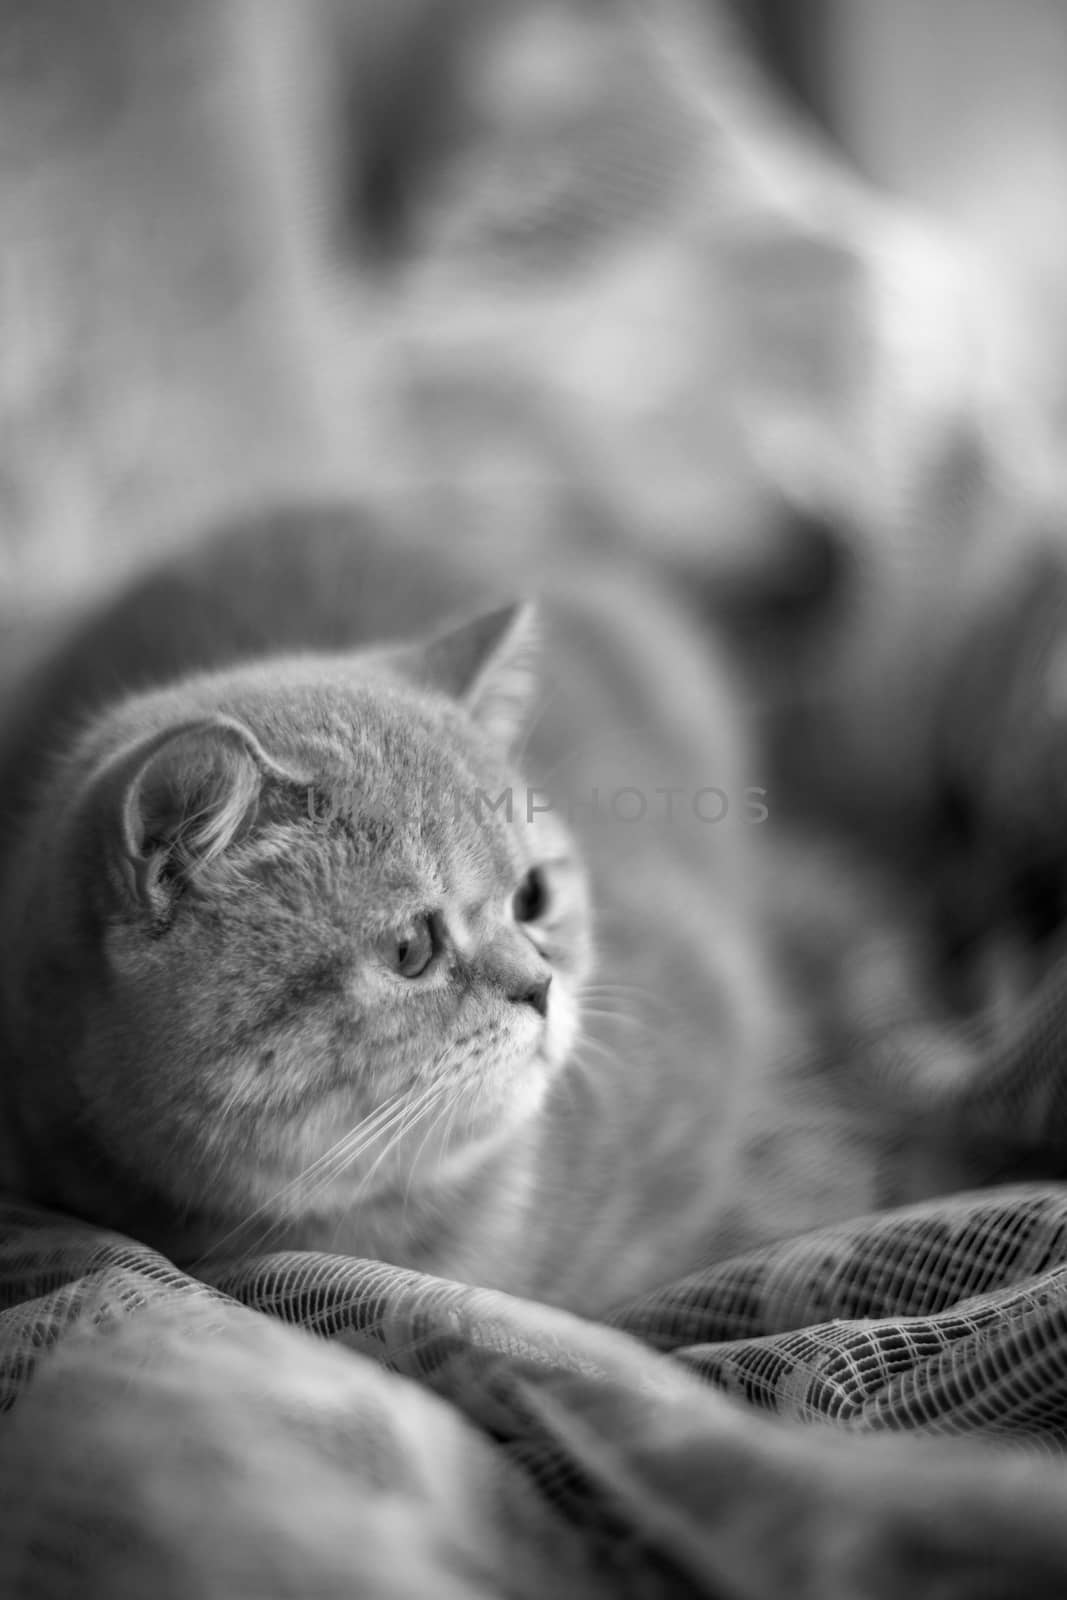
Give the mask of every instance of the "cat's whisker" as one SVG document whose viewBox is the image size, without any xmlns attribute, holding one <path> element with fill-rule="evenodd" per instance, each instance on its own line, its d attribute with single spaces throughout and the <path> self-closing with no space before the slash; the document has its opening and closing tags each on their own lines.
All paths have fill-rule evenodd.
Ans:
<svg viewBox="0 0 1067 1600">
<path fill-rule="evenodd" d="M 606 1024 L 621 1024 L 631 1028 L 648 1030 L 652 1026 L 658 1007 L 652 994 L 635 986 L 600 984 L 587 984 L 580 989 L 577 996 L 578 1013 L 582 1022 L 590 1020 Z"/>
<path fill-rule="evenodd" d="M 222 1129 L 234 1112 L 240 1105 L 245 1093 L 245 1084 L 238 1079 L 222 1102 L 214 1110 L 214 1123 L 217 1128 Z"/>
<path fill-rule="evenodd" d="M 450 1119 L 449 1128 L 454 1121 L 457 1110 L 462 1100 L 462 1094 L 458 1092 L 445 1100 L 445 1105 L 436 1104 L 428 1126 L 417 1148 L 408 1161 L 408 1175 L 402 1199 L 400 1228 L 403 1236 L 405 1232 L 407 1212 L 413 1182 L 419 1167 L 422 1156 L 427 1144 L 432 1136 L 440 1127 L 446 1117 Z M 438 1160 L 438 1171 L 447 1147 L 447 1134 L 442 1139 Z"/>
<path fill-rule="evenodd" d="M 377 1169 L 390 1153 L 396 1150 L 415 1124 L 420 1120 L 428 1104 L 433 1103 L 437 1090 L 433 1085 L 412 1100 L 406 1096 L 400 1110 L 399 1122 L 393 1119 L 385 1129 L 385 1143 L 368 1171 L 357 1186 L 356 1199 L 363 1193 Z M 305 1198 L 305 1204 L 310 1208 L 319 1195 L 340 1177 L 345 1169 L 363 1153 L 363 1148 L 339 1167 L 324 1175 L 314 1183 Z M 333 1230 L 333 1237 L 335 1241 L 353 1207 L 350 1201 L 339 1214 Z"/>
<path fill-rule="evenodd" d="M 368 1172 L 359 1182 L 356 1189 L 357 1197 L 363 1190 L 370 1177 L 390 1151 L 395 1149 L 405 1135 L 411 1113 L 411 1105 L 407 1101 L 400 1112 L 381 1133 L 382 1145 Z M 365 1146 L 359 1151 L 314 1181 L 305 1198 L 305 1205 L 310 1209 L 318 1198 L 365 1152 Z M 349 1209 L 352 1202 L 348 1201 L 345 1209 Z"/>
<path fill-rule="evenodd" d="M 625 983 L 610 983 L 595 981 L 582 984 L 578 990 L 578 998 L 615 996 L 653 1000 L 658 999 L 654 991 L 644 986 Z"/>
<path fill-rule="evenodd" d="M 382 1162 L 399 1147 L 400 1143 L 409 1135 L 426 1114 L 448 1096 L 451 1085 L 437 1084 L 432 1086 L 410 1105 L 408 1115 L 387 1142 L 364 1177 L 360 1181 L 356 1194 L 348 1209 L 355 1210 L 363 1203 L 366 1191 Z"/>
<path fill-rule="evenodd" d="M 399 1127 L 395 1116 L 389 1116 L 388 1126 L 375 1130 L 375 1136 L 380 1137 L 382 1132 L 386 1132 L 389 1136 L 383 1149 L 379 1154 L 368 1173 L 360 1183 L 357 1195 L 362 1192 L 382 1161 L 391 1150 L 396 1148 L 410 1126 L 405 1120 L 421 1114 L 421 1109 L 443 1086 L 437 1080 L 437 1074 L 449 1050 L 447 1045 L 434 1059 L 427 1070 L 428 1087 L 413 1098 L 408 1091 L 386 1103 L 397 1108 L 399 1115 Z M 308 1203 L 340 1175 L 346 1165 L 358 1157 L 354 1155 L 344 1161 L 327 1175 L 323 1181 L 315 1183 L 307 1199 Z"/>
<path fill-rule="evenodd" d="M 451 1147 L 452 1136 L 460 1109 L 467 1103 L 469 1111 L 468 1097 L 458 1093 L 454 1098 L 446 1114 L 448 1119 L 442 1134 L 438 1153 L 437 1172 L 439 1177 L 446 1154 Z"/>
<path fill-rule="evenodd" d="M 632 996 L 590 993 L 579 996 L 578 1004 L 584 1015 L 592 1008 L 599 1006 L 605 1013 L 632 1016 L 636 1015 L 638 1004 Z"/>
<path fill-rule="evenodd" d="M 251 1227 L 256 1220 L 294 1190 L 303 1188 L 302 1200 L 305 1209 L 310 1210 L 314 1200 L 366 1151 L 374 1141 L 389 1134 L 406 1109 L 406 1101 L 394 1097 L 353 1129 L 220 1240 L 213 1247 L 202 1260 L 216 1254 L 226 1242 Z M 271 1235 L 285 1228 L 287 1219 L 282 1216 L 265 1222 L 237 1257 L 237 1264 L 244 1265 L 255 1251 L 266 1248 Z"/>
<path fill-rule="evenodd" d="M 307 1205 L 332 1183 L 375 1143 L 383 1138 L 391 1138 L 402 1125 L 411 1103 L 405 1094 L 389 1102 L 390 1114 L 376 1125 L 368 1127 L 361 1125 L 355 1131 L 364 1135 L 351 1145 L 337 1146 L 327 1153 L 328 1165 L 318 1171 L 319 1163 L 313 1163 L 301 1176 L 299 1182 L 308 1186 L 302 1198 Z"/>
<path fill-rule="evenodd" d="M 364 1146 L 382 1133 L 404 1109 L 405 1101 L 393 1097 L 350 1129 L 335 1143 L 294 1177 L 271 1194 L 265 1201 L 214 1243 L 211 1248 L 194 1263 L 194 1269 L 219 1253 L 222 1247 L 287 1198 L 328 1167 L 334 1177 L 333 1166 L 342 1171 L 345 1164 L 356 1158 Z M 268 1234 L 278 1223 L 271 1223 L 266 1230 Z"/>
<path fill-rule="evenodd" d="M 384 1134 L 384 1142 L 371 1167 L 358 1186 L 357 1193 L 362 1191 L 382 1161 L 401 1141 L 410 1127 L 412 1119 L 420 1112 L 423 1105 L 436 1091 L 432 1084 L 428 1089 L 412 1097 L 410 1092 L 406 1093 L 396 1113 L 378 1134 L 379 1140 Z M 316 1195 L 339 1175 L 343 1167 L 317 1181 L 311 1193 Z M 365 1146 L 356 1154 L 363 1153 Z"/>
<path fill-rule="evenodd" d="M 630 1015 L 620 1010 L 611 1010 L 600 1007 L 582 1004 L 581 1009 L 581 1015 L 583 1019 L 593 1019 L 614 1024 L 620 1024 L 638 1029 L 648 1029 L 650 1023 L 645 1019 Z"/>
<path fill-rule="evenodd" d="M 573 1047 L 572 1058 L 581 1066 L 583 1052 L 590 1050 L 598 1054 L 611 1063 L 617 1059 L 617 1053 L 609 1048 L 605 1043 L 587 1034 L 583 1034 Z"/>
<path fill-rule="evenodd" d="M 583 1009 L 589 1004 L 603 1004 L 620 1008 L 629 1008 L 633 1012 L 647 1008 L 653 1001 L 654 997 L 647 991 L 619 986 L 583 985 L 577 990 L 575 998 L 579 1007 Z"/>
</svg>

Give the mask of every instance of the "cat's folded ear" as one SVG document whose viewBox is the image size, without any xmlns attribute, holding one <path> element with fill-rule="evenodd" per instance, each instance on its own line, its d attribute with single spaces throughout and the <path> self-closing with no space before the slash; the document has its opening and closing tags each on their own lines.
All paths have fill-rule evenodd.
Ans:
<svg viewBox="0 0 1067 1600">
<path fill-rule="evenodd" d="M 181 890 L 249 833 L 258 815 L 265 781 L 271 777 L 294 781 L 273 763 L 250 731 L 232 718 L 213 717 L 178 725 L 142 738 L 109 763 L 95 782 L 92 809 L 95 831 L 123 888 L 153 917 L 161 917 Z"/>
<path fill-rule="evenodd" d="M 393 658 L 402 675 L 459 701 L 495 745 L 507 754 L 520 744 L 532 720 L 540 694 L 540 621 L 535 603 L 521 602 L 481 615 Z"/>
</svg>

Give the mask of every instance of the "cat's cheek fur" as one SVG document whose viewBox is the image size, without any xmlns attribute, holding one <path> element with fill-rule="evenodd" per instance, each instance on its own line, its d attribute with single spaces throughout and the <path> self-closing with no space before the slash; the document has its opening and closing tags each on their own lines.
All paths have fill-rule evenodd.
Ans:
<svg viewBox="0 0 1067 1600">
<path fill-rule="evenodd" d="M 579 1012 L 577 1002 L 567 985 L 557 978 L 554 982 L 546 1023 L 544 1053 L 553 1067 L 559 1069 L 565 1065 L 577 1041 L 579 1029 Z"/>
</svg>

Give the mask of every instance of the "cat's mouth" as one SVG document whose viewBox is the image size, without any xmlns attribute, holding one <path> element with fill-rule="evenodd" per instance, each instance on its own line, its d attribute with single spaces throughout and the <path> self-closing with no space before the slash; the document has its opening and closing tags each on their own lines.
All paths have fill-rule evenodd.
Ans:
<svg viewBox="0 0 1067 1600">
<path fill-rule="evenodd" d="M 357 1160 L 340 1160 L 344 1144 L 337 1144 L 338 1095 L 348 1099 L 359 1076 L 350 1065 L 326 1086 L 317 1083 L 314 1107 L 308 1103 L 312 1089 L 291 1110 L 291 1130 L 297 1148 L 287 1140 L 282 1168 L 314 1166 L 325 1173 L 334 1165 L 343 1188 L 354 1182 L 364 1200 L 391 1188 L 400 1176 L 406 1181 L 413 1168 L 442 1175 L 478 1156 L 536 1116 L 572 1050 L 578 1031 L 577 1005 L 560 992 L 546 1018 L 530 1029 L 516 1029 L 503 1039 L 485 1038 L 473 1053 L 454 1044 L 450 1059 L 434 1073 L 418 1075 L 374 1109 L 363 1105 L 346 1142 L 352 1155 L 360 1144 Z M 340 1152 L 336 1163 L 327 1156 L 332 1147 Z"/>
<path fill-rule="evenodd" d="M 355 1118 L 347 1134 L 338 1139 L 336 1111 L 321 1102 L 317 1114 L 299 1119 L 296 1142 L 283 1141 L 277 1166 L 267 1161 L 261 1147 L 256 1185 L 275 1197 L 283 1188 L 289 1209 L 333 1209 L 338 1204 L 374 1205 L 398 1189 L 407 1194 L 420 1187 L 420 1180 L 455 1182 L 538 1115 L 564 1062 L 556 1051 L 567 1036 L 545 1026 L 532 1041 L 512 1040 L 501 1049 L 488 1050 L 434 1080 L 416 1080 L 408 1089 Z"/>
</svg>

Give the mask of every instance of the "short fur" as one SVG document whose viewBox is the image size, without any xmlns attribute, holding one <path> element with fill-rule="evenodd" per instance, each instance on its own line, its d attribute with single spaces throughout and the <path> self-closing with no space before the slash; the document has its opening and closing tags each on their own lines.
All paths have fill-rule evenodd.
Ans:
<svg viewBox="0 0 1067 1600">
<path fill-rule="evenodd" d="M 369 637 L 490 596 L 450 557 L 400 555 L 388 531 L 331 511 L 281 517 L 214 542 L 153 575 L 89 620 L 26 691 L 4 762 L 3 1099 L 8 1185 L 155 1242 L 185 1263 L 267 1243 L 366 1255 L 597 1310 L 730 1246 L 881 1202 L 869 1147 L 831 1080 L 810 1080 L 812 972 L 774 944 L 760 918 L 783 841 L 745 822 L 747 762 L 733 699 L 706 648 L 653 593 L 617 576 L 596 602 L 548 605 L 542 656 L 557 681 L 539 698 L 530 613 L 497 609 L 422 643 L 358 648 Z M 868 958 L 853 915 L 819 934 L 842 995 Z M 398 944 L 428 915 L 436 954 L 422 976 L 396 970 Z M 637 825 L 611 816 L 606 797 L 622 789 L 677 797 Z M 882 996 L 909 995 L 897 948 L 886 942 L 871 957 Z M 720 827 L 695 820 L 689 797 L 709 785 L 726 792 L 734 812 Z M 532 866 L 545 872 L 547 905 L 514 900 Z M 529 763 L 553 798 L 530 791 L 513 751 L 529 735 Z M 603 985 L 589 985 L 594 939 Z"/>
</svg>

